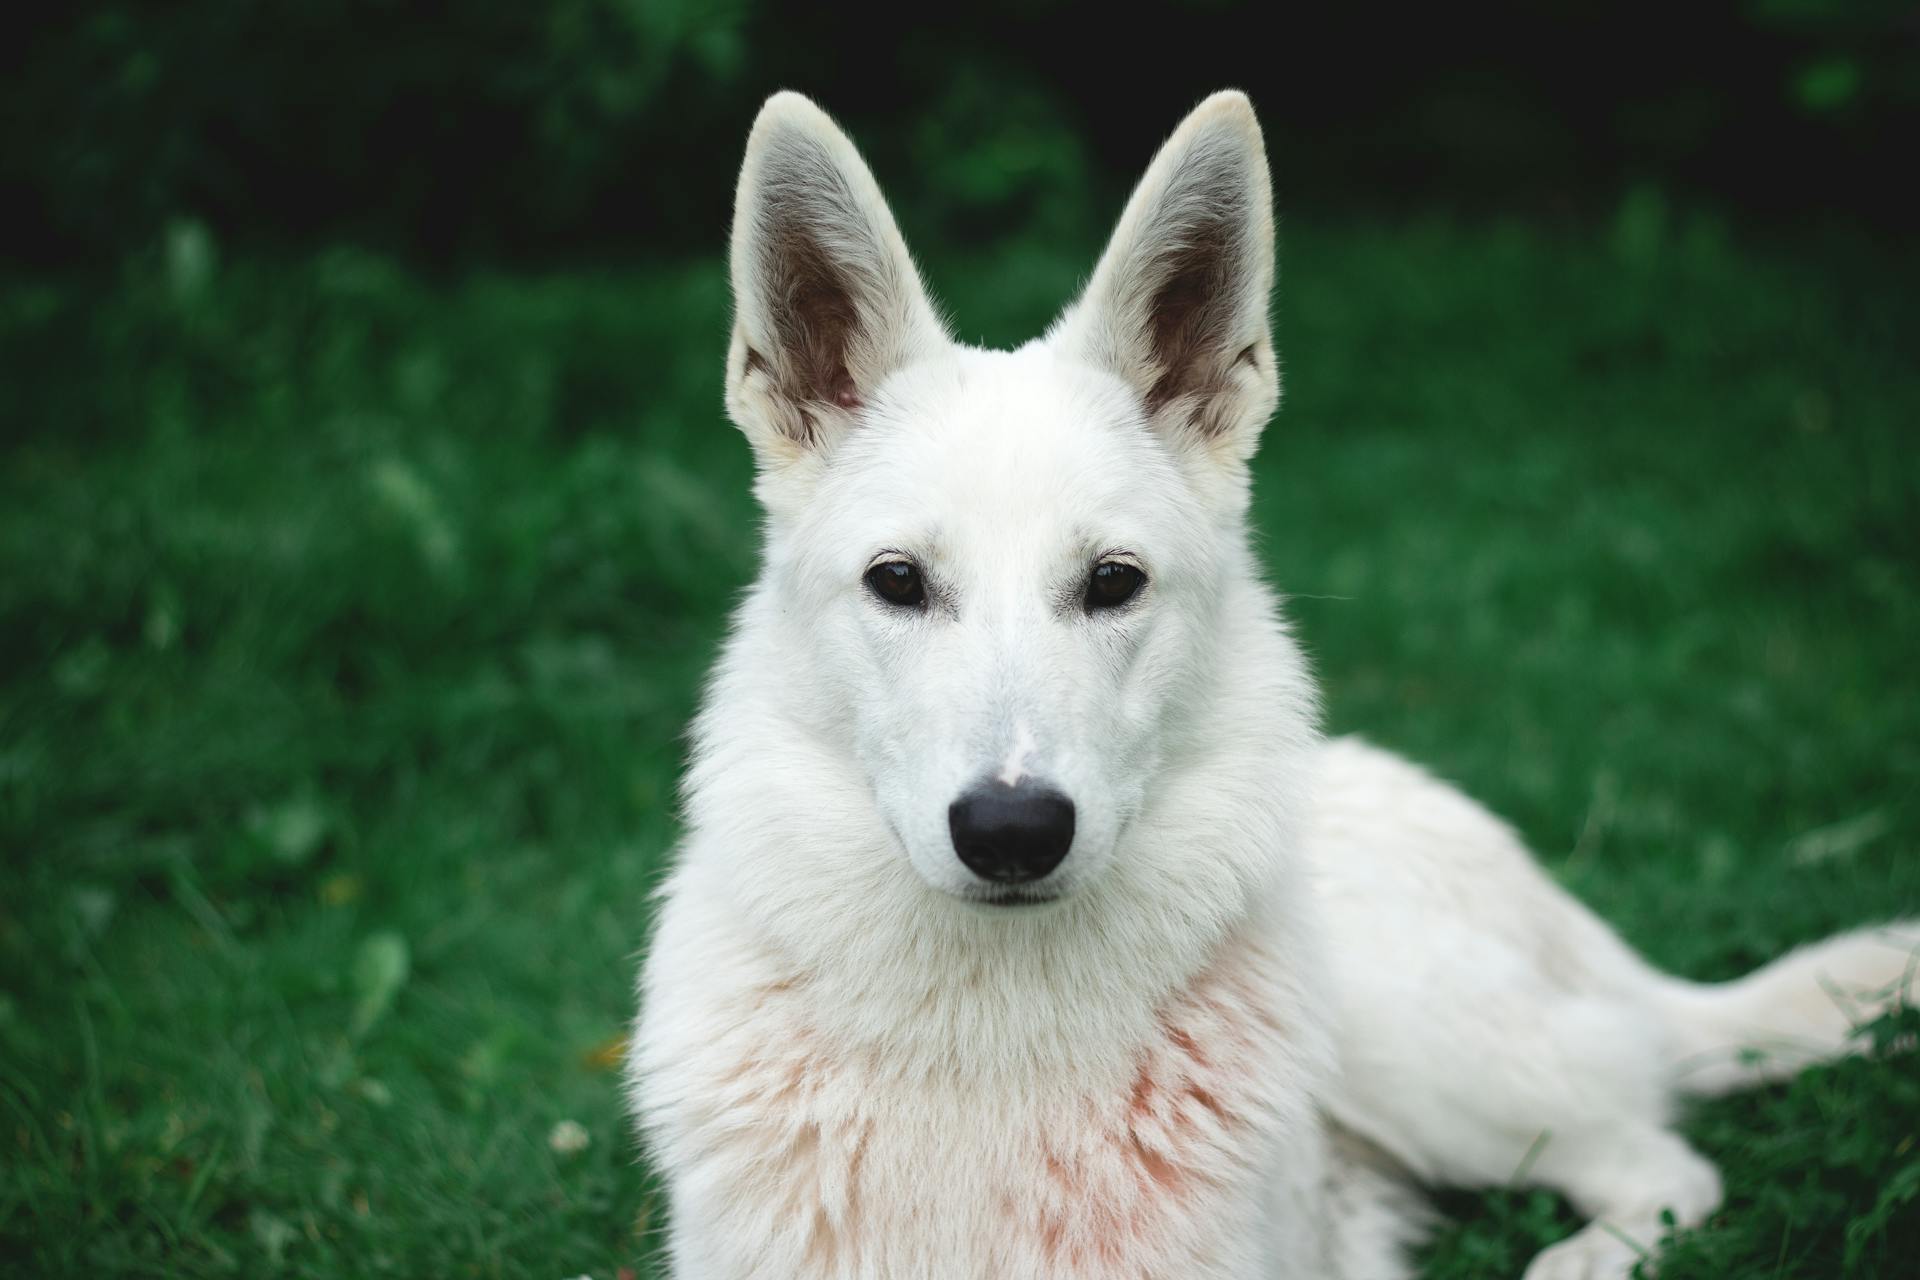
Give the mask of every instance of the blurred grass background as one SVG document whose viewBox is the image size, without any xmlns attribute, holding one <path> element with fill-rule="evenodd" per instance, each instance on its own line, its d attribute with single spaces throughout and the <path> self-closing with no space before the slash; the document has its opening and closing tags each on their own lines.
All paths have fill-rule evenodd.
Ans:
<svg viewBox="0 0 1920 1280">
<path fill-rule="evenodd" d="M 1284 212 L 1279 330 L 1288 396 L 1257 467 L 1262 548 L 1327 686 L 1330 719 L 1429 762 L 1516 822 L 1553 871 L 1663 965 L 1721 978 L 1832 929 L 1920 909 L 1920 699 L 1915 222 L 1898 159 L 1920 116 L 1911 8 L 1782 0 L 1668 13 L 1651 5 L 1490 6 L 1468 17 L 1297 14 L 1273 43 L 1247 37 L 1271 13 L 1217 0 L 1120 32 L 1084 4 L 993 4 L 894 35 L 898 17 L 861 10 L 577 0 L 541 7 L 193 3 L 40 10 L 6 52 L 0 184 L 18 228 L 0 263 L 0 369 L 0 1270 L 30 1275 L 647 1276 L 663 1211 L 625 1133 L 614 1067 L 653 886 L 672 842 L 681 727 L 757 549 L 746 448 L 718 413 L 727 306 L 720 254 L 739 143 L 761 96 L 784 83 L 815 93 L 863 142 L 964 338 L 1006 344 L 1036 333 L 1077 285 L 1152 144 L 1205 89 L 1238 82 L 1264 111 Z M 1920 1253 L 1920 1071 L 1887 1027 L 1883 1053 L 1689 1114 L 1689 1131 L 1727 1171 L 1729 1208 L 1682 1245 L 1665 1276 L 1903 1276 Z M 1453 1195 L 1428 1275 L 1504 1276 L 1572 1220 L 1549 1195 Z"/>
</svg>

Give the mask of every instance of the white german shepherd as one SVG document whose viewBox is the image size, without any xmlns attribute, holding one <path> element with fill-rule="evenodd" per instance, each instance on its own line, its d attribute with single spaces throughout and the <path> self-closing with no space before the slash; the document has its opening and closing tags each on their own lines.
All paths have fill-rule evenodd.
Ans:
<svg viewBox="0 0 1920 1280">
<path fill-rule="evenodd" d="M 1271 199 L 1261 133 L 1246 97 L 1223 91 L 1197 107 L 1150 164 L 1083 295 L 1042 338 L 1009 353 L 957 345 L 930 302 L 874 179 L 845 135 L 808 99 L 786 92 L 767 101 L 748 140 L 730 243 L 734 315 L 725 403 L 753 446 L 766 522 L 765 564 L 735 623 L 698 721 L 684 799 L 687 830 L 645 967 L 630 1076 L 637 1116 L 671 1197 L 671 1267 L 685 1279 L 1401 1278 L 1424 1215 L 1411 1184 L 1528 1182 L 1558 1189 L 1594 1223 L 1537 1258 L 1528 1277 L 1623 1277 L 1663 1235 L 1662 1212 L 1694 1225 L 1721 1200 L 1716 1169 L 1669 1128 L 1675 1096 L 1737 1089 L 1845 1050 L 1850 1025 L 1896 998 L 1920 935 L 1916 922 L 1834 938 L 1729 985 L 1701 986 L 1657 973 L 1537 867 L 1509 829 L 1470 800 L 1389 753 L 1318 734 L 1315 688 L 1248 544 L 1249 459 L 1279 396 L 1267 307 L 1273 275 Z"/>
</svg>

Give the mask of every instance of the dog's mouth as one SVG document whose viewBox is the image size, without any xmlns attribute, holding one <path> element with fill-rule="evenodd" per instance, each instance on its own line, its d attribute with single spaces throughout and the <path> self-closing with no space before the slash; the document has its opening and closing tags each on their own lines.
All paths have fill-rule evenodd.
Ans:
<svg viewBox="0 0 1920 1280">
<path fill-rule="evenodd" d="M 1059 901 L 1063 895 L 1057 891 L 996 888 L 977 890 L 964 896 L 965 900 L 986 907 L 1000 909 L 1014 909 L 1036 907 Z"/>
<path fill-rule="evenodd" d="M 1065 889 L 1058 885 L 1044 887 L 1003 885 L 977 883 L 971 887 L 962 889 L 940 888 L 942 893 L 958 898 L 967 904 L 1011 915 L 1019 914 L 1025 910 L 1034 910 L 1063 901 L 1068 895 Z M 904 856 L 906 847 L 905 842 L 891 818 L 886 818 L 887 827 Z"/>
</svg>

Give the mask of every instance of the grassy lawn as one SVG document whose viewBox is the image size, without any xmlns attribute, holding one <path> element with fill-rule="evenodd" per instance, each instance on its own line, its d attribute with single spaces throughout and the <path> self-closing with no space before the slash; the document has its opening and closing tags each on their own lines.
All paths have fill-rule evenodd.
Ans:
<svg viewBox="0 0 1920 1280">
<path fill-rule="evenodd" d="M 215 264 L 205 241 L 182 229 L 166 251 L 106 281 L 0 283 L 0 840 L 0 1270 L 12 1275 L 647 1276 L 662 1212 L 626 1134 L 613 1064 L 655 883 L 671 844 L 680 730 L 756 546 L 746 447 L 717 411 L 727 305 L 718 263 L 425 281 L 383 260 L 343 251 L 296 262 Z M 1665 966 L 1725 978 L 1803 939 L 1920 907 L 1920 384 L 1918 275 L 1835 252 L 1766 250 L 1633 204 L 1609 231 L 1288 226 L 1279 314 L 1288 396 L 1258 465 L 1263 549 L 1326 683 L 1331 724 L 1414 754 L 1512 818 L 1556 874 Z M 1730 1206 L 1685 1244 L 1668 1277 L 1905 1275 L 1920 1252 L 1920 1060 L 1908 1049 L 1690 1112 L 1689 1133 L 1726 1169 Z M 931 269 L 965 337 L 1005 343 L 1038 330 L 1091 259 L 1030 246 Z M 1498 1277 L 1572 1221 L 1548 1195 L 1452 1195 L 1429 1274 Z M 561 1121 L 581 1125 L 587 1146 L 551 1141 Z"/>
</svg>

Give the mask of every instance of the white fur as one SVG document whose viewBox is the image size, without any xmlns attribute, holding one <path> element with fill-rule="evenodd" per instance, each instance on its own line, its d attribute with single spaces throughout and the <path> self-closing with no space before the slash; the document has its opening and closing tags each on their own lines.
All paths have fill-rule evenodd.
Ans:
<svg viewBox="0 0 1920 1280">
<path fill-rule="evenodd" d="M 1398 1277 L 1424 1215 L 1409 1183 L 1530 1181 L 1560 1189 L 1599 1224 L 1541 1255 L 1530 1277 L 1622 1277 L 1659 1235 L 1662 1210 L 1694 1223 L 1719 1202 L 1718 1176 L 1666 1126 L 1676 1090 L 1732 1088 L 1755 1074 L 1732 1049 L 1784 1037 L 1801 1056 L 1839 1053 L 1850 1020 L 1887 1002 L 1919 935 L 1848 935 L 1721 989 L 1660 976 L 1539 870 L 1508 829 L 1464 797 L 1381 750 L 1318 737 L 1314 688 L 1247 545 L 1247 460 L 1279 394 L 1266 317 L 1272 233 L 1264 150 L 1246 98 L 1223 92 L 1184 121 L 1142 180 L 1085 294 L 1044 339 L 1008 354 L 956 346 L 941 328 L 871 175 L 832 121 L 797 94 L 770 99 L 747 146 L 733 240 L 736 325 L 728 363 L 728 409 L 754 445 L 767 520 L 764 571 L 741 607 L 695 728 L 683 843 L 644 970 L 631 1077 L 637 1117 L 671 1195 L 671 1266 L 681 1278 Z M 1075 802 L 1076 834 L 1042 905 L 992 908 L 950 844 L 946 808 L 967 786 L 992 777 L 1043 780 Z M 1090 566 L 1120 556 L 1144 569 L 1148 585 L 1126 609 L 1088 613 L 1079 604 Z M 882 604 L 862 584 L 871 564 L 905 556 L 922 568 L 930 602 L 919 612 Z M 1843 1013 L 1821 991 L 1825 973 L 1862 1001 Z"/>
</svg>

